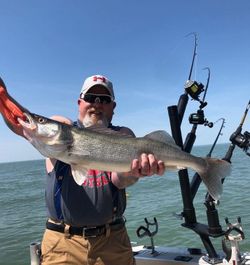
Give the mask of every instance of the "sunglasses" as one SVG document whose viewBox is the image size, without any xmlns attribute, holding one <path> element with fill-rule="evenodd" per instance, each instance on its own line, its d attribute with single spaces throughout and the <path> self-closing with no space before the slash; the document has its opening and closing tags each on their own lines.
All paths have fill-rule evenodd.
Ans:
<svg viewBox="0 0 250 265">
<path fill-rule="evenodd" d="M 113 101 L 111 96 L 106 94 L 94 94 L 88 93 L 84 95 L 82 94 L 81 93 L 80 98 L 84 100 L 86 102 L 91 103 L 95 103 L 108 104 L 112 102 Z"/>
</svg>

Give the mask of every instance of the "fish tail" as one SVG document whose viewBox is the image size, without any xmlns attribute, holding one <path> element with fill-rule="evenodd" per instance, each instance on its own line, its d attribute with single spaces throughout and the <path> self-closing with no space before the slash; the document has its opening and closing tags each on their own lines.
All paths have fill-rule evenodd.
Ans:
<svg viewBox="0 0 250 265">
<path fill-rule="evenodd" d="M 202 180 L 206 186 L 210 195 L 212 196 L 214 200 L 219 200 L 220 196 L 222 193 L 223 188 L 222 187 L 222 179 L 223 179 L 231 173 L 231 164 L 225 160 L 210 158 L 206 157 L 208 158 L 204 158 L 205 161 L 207 165 L 201 172 L 198 172 Z"/>
</svg>

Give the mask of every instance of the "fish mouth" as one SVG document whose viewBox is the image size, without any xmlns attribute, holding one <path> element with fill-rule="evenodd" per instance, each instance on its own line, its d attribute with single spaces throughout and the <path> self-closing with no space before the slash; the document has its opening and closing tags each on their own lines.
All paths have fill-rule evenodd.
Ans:
<svg viewBox="0 0 250 265">
<path fill-rule="evenodd" d="M 24 129 L 28 129 L 28 130 L 32 131 L 36 130 L 37 126 L 32 117 L 27 113 L 23 113 L 24 117 L 25 115 L 26 120 L 22 120 L 21 118 L 17 118 L 17 119 L 19 123 Z"/>
</svg>

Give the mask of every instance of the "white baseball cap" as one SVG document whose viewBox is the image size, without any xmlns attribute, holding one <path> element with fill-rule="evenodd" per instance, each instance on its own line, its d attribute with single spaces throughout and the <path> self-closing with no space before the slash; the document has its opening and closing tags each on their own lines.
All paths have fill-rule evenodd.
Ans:
<svg viewBox="0 0 250 265">
<path fill-rule="evenodd" d="M 85 95 L 89 90 L 91 88 L 94 86 L 99 85 L 104 86 L 108 91 L 113 101 L 115 98 L 113 89 L 113 85 L 111 81 L 106 77 L 102 75 L 94 75 L 85 79 L 85 80 L 82 87 L 81 92 L 82 95 Z"/>
</svg>

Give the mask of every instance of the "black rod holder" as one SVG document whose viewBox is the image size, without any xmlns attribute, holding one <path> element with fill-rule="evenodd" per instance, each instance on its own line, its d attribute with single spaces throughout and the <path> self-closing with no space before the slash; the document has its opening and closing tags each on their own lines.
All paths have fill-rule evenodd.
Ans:
<svg viewBox="0 0 250 265">
<path fill-rule="evenodd" d="M 171 128 L 171 132 L 176 144 L 183 149 L 183 144 L 182 135 L 180 127 L 181 122 L 179 119 L 179 115 L 178 110 L 176 105 L 173 105 L 168 107 L 168 111 Z"/>
<path fill-rule="evenodd" d="M 183 210 L 182 215 L 185 221 L 183 226 L 194 230 L 200 237 L 203 244 L 208 254 L 209 258 L 217 258 L 218 256 L 215 250 L 209 237 L 209 227 L 198 223 L 196 217 L 195 209 L 193 205 L 193 200 L 197 190 L 191 190 L 191 188 L 189 180 L 188 171 L 185 169 L 178 172 L 180 185 L 183 204 Z M 182 137 L 181 126 L 182 119 L 187 105 L 188 99 L 188 95 L 182 94 L 178 104 L 178 108 L 176 105 L 168 107 L 168 112 L 170 123 L 172 135 L 177 145 L 181 147 L 185 151 L 191 152 L 196 137 L 195 132 L 197 128 L 195 125 L 190 132 L 187 137 L 184 146 Z M 216 217 L 217 212 L 215 210 L 214 214 L 209 221 L 211 226 L 216 225 L 218 219 L 213 220 L 214 215 Z M 199 190 L 198 189 L 199 184 L 195 189 Z M 214 231 L 212 228 L 211 230 L 212 234 Z M 197 179 L 199 176 L 197 173 Z M 200 227 L 202 228 L 200 232 Z"/>
<path fill-rule="evenodd" d="M 193 206 L 191 193 L 189 180 L 188 173 L 186 169 L 178 171 L 180 185 L 181 189 L 182 198 L 184 207 L 183 212 L 183 216 L 185 220 L 185 223 L 190 224 L 196 223 L 196 217 L 195 210 Z M 177 106 L 173 105 L 175 106 L 169 106 L 168 109 L 172 134 L 175 141 L 177 145 L 183 148 L 182 133 L 181 135 L 180 123 L 178 113 Z"/>
<path fill-rule="evenodd" d="M 188 134 L 185 141 L 183 150 L 186 152 L 191 153 L 192 148 L 194 143 L 196 139 L 196 135 L 195 132 L 196 134 L 197 125 L 195 125 L 197 124 L 193 125 L 191 132 L 189 133 Z"/>
<path fill-rule="evenodd" d="M 218 254 L 217 254 L 215 249 L 211 242 L 210 238 L 207 236 L 201 236 L 200 234 L 201 241 L 202 239 L 203 244 L 206 249 L 208 253 L 208 257 L 211 259 L 214 259 L 219 258 Z"/>
<path fill-rule="evenodd" d="M 210 195 L 207 196 L 209 196 L 205 203 L 204 203 L 207 209 L 206 213 L 207 213 L 208 228 L 209 234 L 215 237 L 222 234 L 223 232 L 221 225 L 220 225 L 218 212 L 215 206 L 214 201 Z"/>
<path fill-rule="evenodd" d="M 189 98 L 187 93 L 185 93 L 181 95 L 178 102 L 178 112 L 179 126 L 181 125 L 183 118 L 186 108 Z"/>
</svg>

